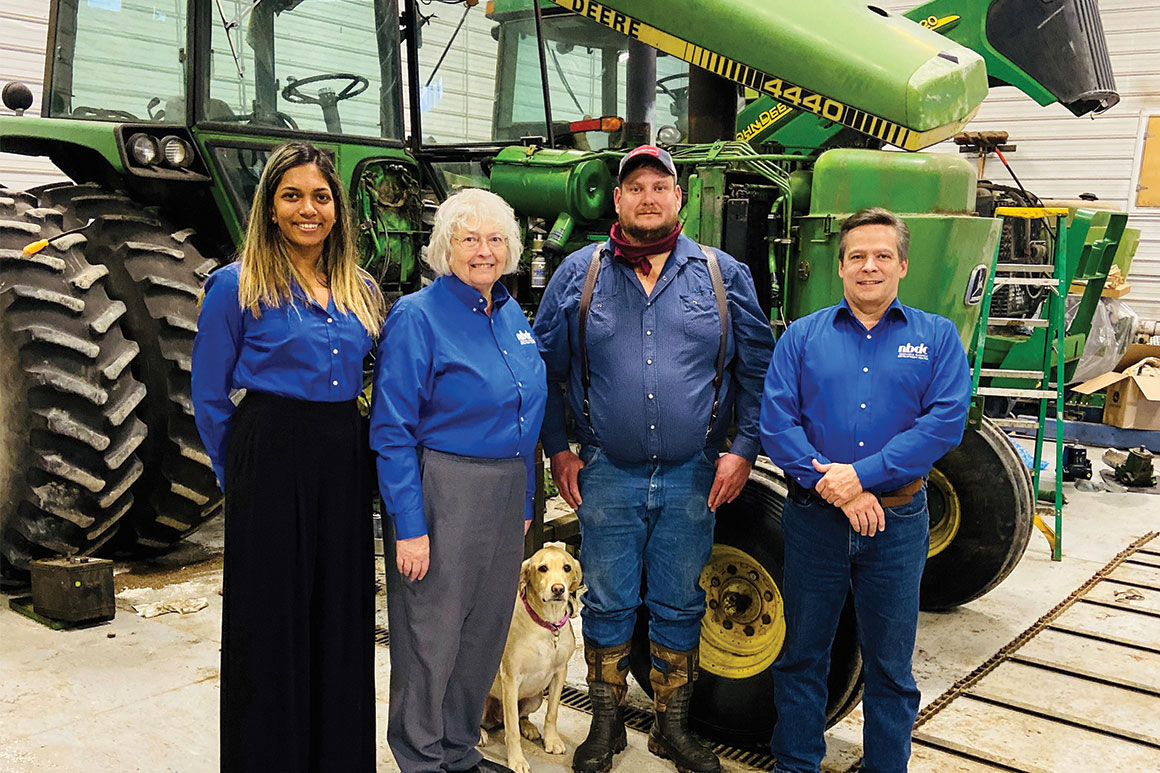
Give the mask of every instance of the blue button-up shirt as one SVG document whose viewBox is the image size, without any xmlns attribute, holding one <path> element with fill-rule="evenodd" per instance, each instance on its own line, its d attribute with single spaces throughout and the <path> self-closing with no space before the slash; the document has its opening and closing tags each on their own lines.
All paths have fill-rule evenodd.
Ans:
<svg viewBox="0 0 1160 773">
<path fill-rule="evenodd" d="M 371 444 L 376 453 L 379 485 L 386 511 L 393 519 L 399 540 L 426 535 L 427 527 L 416 446 L 478 459 L 522 458 L 527 466 L 525 519 L 531 520 L 535 488 L 534 455 L 543 417 L 546 394 L 544 367 L 526 317 L 503 285 L 497 283 L 492 289 L 493 311 L 486 315 L 486 301 L 479 292 L 450 274 L 419 291 L 396 301 L 382 329 L 376 362 L 371 417 Z"/>
<path fill-rule="evenodd" d="M 235 408 L 229 393 L 238 389 L 261 391 L 288 398 L 322 402 L 340 402 L 356 398 L 362 389 L 363 362 L 374 341 L 354 314 L 337 312 L 332 297 L 325 309 L 294 284 L 294 302 L 271 308 L 261 304 L 259 318 L 239 306 L 238 294 L 240 263 L 232 263 L 214 272 L 207 280 L 192 355 L 192 396 L 196 425 L 220 483 L 225 484 L 225 460 Z"/>
<path fill-rule="evenodd" d="M 549 397 L 542 438 L 546 454 L 552 455 L 568 448 L 562 383 L 566 388 L 580 443 L 598 445 L 608 456 L 628 462 L 682 462 L 705 450 L 719 450 L 732 423 L 738 431 L 730 451 L 752 461 L 759 451 L 758 422 L 761 382 L 773 344 L 769 324 L 761 311 L 748 267 L 718 250 L 731 319 L 719 414 L 710 437 L 706 438 L 714 397 L 713 385 L 721 325 L 705 257 L 694 241 L 681 235 L 649 296 L 630 267 L 614 261 L 609 245 L 603 245 L 602 265 L 590 306 L 586 334 L 591 377 L 590 398 L 591 428 L 584 419 L 578 327 L 579 301 L 593 247 L 585 247 L 566 258 L 550 280 L 537 314 L 534 327 L 548 371 Z"/>
<path fill-rule="evenodd" d="M 961 441 L 970 398 L 971 381 L 966 356 L 954 324 L 944 317 L 893 302 L 876 325 L 869 330 L 854 316 L 844 298 L 839 305 L 826 308 L 793 322 L 778 341 L 765 381 L 760 420 L 762 445 L 773 462 L 805 488 L 813 488 L 821 478 L 811 461 L 852 463 L 864 490 L 880 493 L 894 490 L 930 472 L 933 463 Z"/>
</svg>

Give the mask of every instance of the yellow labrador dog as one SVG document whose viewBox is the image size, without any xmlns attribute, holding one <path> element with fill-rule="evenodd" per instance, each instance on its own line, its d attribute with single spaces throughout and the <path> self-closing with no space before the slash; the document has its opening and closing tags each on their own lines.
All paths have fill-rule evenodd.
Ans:
<svg viewBox="0 0 1160 773">
<path fill-rule="evenodd" d="M 521 736 L 533 741 L 542 735 L 527 717 L 542 704 L 544 689 L 549 690 L 543 735 L 544 749 L 553 754 L 564 754 L 565 746 L 557 730 L 557 716 L 569 658 L 575 647 L 575 637 L 569 620 L 580 611 L 576 596 L 582 584 L 582 573 L 578 561 L 559 546 L 548 544 L 522 563 L 514 614 L 500 667 L 485 704 L 481 727 L 481 745 L 488 742 L 488 730 L 504 725 L 508 766 L 516 773 L 529 773 L 530 767 L 521 749 Z"/>
</svg>

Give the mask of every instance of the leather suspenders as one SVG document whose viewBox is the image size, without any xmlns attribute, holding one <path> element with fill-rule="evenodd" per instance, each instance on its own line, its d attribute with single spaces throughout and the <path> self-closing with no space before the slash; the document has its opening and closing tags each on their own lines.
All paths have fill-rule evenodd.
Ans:
<svg viewBox="0 0 1160 773">
<path fill-rule="evenodd" d="M 715 251 L 704 245 L 698 245 L 705 257 L 721 324 L 721 332 L 716 360 L 716 370 L 714 380 L 714 399 L 707 431 L 706 438 L 711 434 L 718 416 L 720 392 L 724 374 L 730 317 L 721 269 Z M 597 278 L 601 268 L 601 245 L 596 243 L 590 258 L 580 299 L 578 329 L 583 391 L 583 411 L 589 429 L 593 431 L 590 413 L 589 390 L 591 381 L 586 336 L 588 316 Z"/>
</svg>

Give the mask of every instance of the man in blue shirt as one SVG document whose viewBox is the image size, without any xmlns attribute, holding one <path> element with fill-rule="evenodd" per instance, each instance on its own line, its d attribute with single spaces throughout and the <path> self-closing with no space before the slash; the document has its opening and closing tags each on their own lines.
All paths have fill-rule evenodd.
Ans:
<svg viewBox="0 0 1160 773">
<path fill-rule="evenodd" d="M 653 669 L 651 675 L 657 719 L 649 738 L 650 751 L 673 759 L 681 771 L 719 771 L 717 758 L 687 735 L 687 708 L 695 673 L 705 597 L 697 581 L 711 551 L 716 507 L 738 496 L 759 450 L 757 425 L 761 380 L 772 346 L 772 334 L 759 306 L 748 267 L 717 251 L 727 309 L 725 364 L 715 407 L 717 361 L 723 325 L 706 252 L 679 231 L 680 189 L 670 154 L 653 146 L 643 146 L 624 156 L 614 197 L 619 218 L 608 243 L 579 250 L 567 258 L 550 279 L 533 329 L 547 367 L 549 391 L 542 440 L 556 483 L 566 501 L 578 511 L 582 532 L 582 558 L 588 590 L 582 616 L 593 719 L 588 738 L 576 751 L 572 768 L 580 773 L 610 770 L 613 755 L 626 747 L 621 708 L 626 692 L 629 646 L 641 597 L 642 572 L 646 576 Z M 587 315 L 584 346 L 579 336 L 581 294 L 595 250 L 599 250 L 599 268 Z M 568 446 L 561 384 L 565 385 L 581 450 L 578 457 Z M 719 453 L 734 422 L 738 432 L 727 454 Z M 585 380 L 582 353 L 587 352 L 588 385 Z"/>
<path fill-rule="evenodd" d="M 762 445 L 770 458 L 785 471 L 790 490 L 783 512 L 785 562 L 782 590 L 788 632 L 783 649 L 773 668 L 777 720 L 771 745 L 780 773 L 817 772 L 823 757 L 829 654 L 841 609 L 852 588 L 865 673 L 863 771 L 901 773 L 907 769 L 911 732 L 920 698 L 911 670 L 921 579 L 929 543 L 925 480 L 934 462 L 961 441 L 970 395 L 969 365 L 955 326 L 945 318 L 900 304 L 897 297 L 899 281 L 907 274 L 909 232 L 903 220 L 885 209 L 871 208 L 851 215 L 841 226 L 838 270 L 845 291 L 842 302 L 793 322 L 779 340 L 765 380 L 760 419 Z"/>
</svg>

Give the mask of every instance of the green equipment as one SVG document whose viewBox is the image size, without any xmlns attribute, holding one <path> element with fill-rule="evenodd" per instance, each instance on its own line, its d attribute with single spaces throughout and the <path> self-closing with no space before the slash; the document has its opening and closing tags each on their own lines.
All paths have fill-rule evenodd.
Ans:
<svg viewBox="0 0 1160 773">
<path fill-rule="evenodd" d="M 512 203 L 524 229 L 526 270 L 510 278 L 513 295 L 533 314 L 544 283 L 564 255 L 608 233 L 615 167 L 625 150 L 647 139 L 669 144 L 686 194 L 685 233 L 747 263 L 775 328 L 838 299 L 837 232 L 843 219 L 862 205 L 886 205 L 900 211 L 914 234 L 903 301 L 950 317 L 968 344 L 978 324 L 988 266 L 1002 237 L 1002 221 L 976 215 L 980 194 L 970 162 L 946 155 L 882 152 L 885 145 L 913 151 L 955 135 L 972 118 L 995 75 L 1035 96 L 1099 110 L 1116 100 L 1094 0 L 1044 0 L 1065 22 L 1081 10 L 1087 25 L 1020 26 L 1017 49 L 1031 58 L 1003 64 L 995 33 L 957 37 L 853 0 L 704 0 L 679 13 L 663 0 L 493 0 L 424 4 L 414 0 L 173 0 L 162 11 L 148 0 L 52 0 L 42 115 L 28 117 L 18 88 L 5 89 L 0 151 L 48 156 L 72 182 L 0 195 L 0 372 L 10 396 L 0 417 L 0 570 L 18 575 L 37 557 L 114 549 L 162 550 L 220 512 L 222 499 L 191 419 L 189 364 L 200 283 L 241 244 L 255 186 L 270 149 L 289 139 L 308 139 L 331 153 L 352 199 L 364 265 L 393 297 L 422 283 L 421 249 L 434 206 L 458 186 L 488 187 Z M 765 744 L 774 719 L 770 670 L 786 631 L 780 602 L 782 473 L 761 462 L 740 497 L 720 513 L 711 561 L 702 577 L 711 605 L 703 626 L 703 667 L 690 710 L 698 732 L 737 744 Z M 997 427 L 984 417 L 931 472 L 932 543 L 923 589 L 923 606 L 943 610 L 976 598 L 1006 578 L 1026 548 L 1034 501 L 1030 476 Z M 853 607 L 843 613 L 831 653 L 828 716 L 834 722 L 857 705 L 862 685 Z M 795 116 L 801 139 L 765 145 L 738 130 L 738 94 L 746 89 Z M 929 4 L 939 16 L 1014 13 L 1010 0 Z M 576 533 L 565 517 L 545 527 L 558 538 Z M 44 240 L 47 246 L 28 257 L 22 248 Z M 636 646 L 633 669 L 648 671 Z"/>
<path fill-rule="evenodd" d="M 996 418 L 991 421 L 1000 426 L 1030 428 L 1035 430 L 1034 454 L 1032 458 L 1032 491 L 1038 493 L 1049 403 L 1054 403 L 1055 478 L 1051 525 L 1044 520 L 1045 513 L 1035 512 L 1034 524 L 1046 537 L 1054 560 L 1062 559 L 1063 456 L 1063 395 L 1066 382 L 1063 352 L 1065 345 L 1065 304 L 1069 283 L 1066 273 L 1068 228 L 1065 219 L 1069 210 L 1060 208 L 1000 208 L 994 213 L 999 217 L 1041 220 L 1055 233 L 1053 258 L 1049 264 L 1001 263 L 1002 250 L 998 246 L 989 272 L 982 302 L 982 319 L 976 328 L 973 345 L 972 396 L 976 399 L 968 424 L 979 425 L 985 408 L 979 398 L 1002 397 L 1036 402 L 1039 406 L 1037 419 Z M 1028 356 L 1039 356 L 1033 367 L 1018 369 L 1010 367 L 984 368 L 988 343 L 999 339 L 988 334 L 991 325 L 1002 326 L 1010 322 L 1011 318 L 990 316 L 994 292 L 997 286 L 1039 287 L 1045 289 L 1046 297 L 1041 316 L 1015 322 L 1043 332 L 1024 348 Z M 1032 386 L 1007 386 L 1007 382 L 1018 382 L 1032 380 Z M 981 377 L 987 377 L 990 385 L 980 386 Z M 1047 222 L 1051 218 L 1055 219 L 1054 226 Z"/>
</svg>

